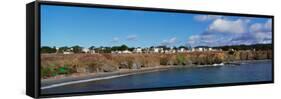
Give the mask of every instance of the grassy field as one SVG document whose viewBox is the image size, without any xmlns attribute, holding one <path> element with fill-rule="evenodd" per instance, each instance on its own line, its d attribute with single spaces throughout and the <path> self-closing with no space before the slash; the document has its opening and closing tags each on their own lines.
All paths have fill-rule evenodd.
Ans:
<svg viewBox="0 0 281 99">
<path fill-rule="evenodd" d="M 149 67 L 160 66 L 177 66 L 182 65 L 186 66 L 197 65 L 205 65 L 218 63 L 235 61 L 244 60 L 255 60 L 272 59 L 272 50 L 266 51 L 234 51 L 200 52 L 181 53 L 167 54 L 153 53 L 145 54 L 112 54 L 108 53 L 98 54 L 71 54 L 67 55 L 61 54 L 41 54 L 41 75 L 42 79 L 45 79 L 58 76 L 66 76 L 74 74 L 83 74 L 92 73 L 107 72 L 111 72 L 116 71 L 120 69 L 137 69 Z"/>
</svg>

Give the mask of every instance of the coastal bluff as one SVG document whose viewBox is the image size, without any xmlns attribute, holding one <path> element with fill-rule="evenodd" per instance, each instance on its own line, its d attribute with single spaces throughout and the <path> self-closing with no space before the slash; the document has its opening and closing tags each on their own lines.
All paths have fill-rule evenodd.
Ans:
<svg viewBox="0 0 281 99">
<path fill-rule="evenodd" d="M 272 59 L 272 50 L 250 51 L 244 51 L 214 51 L 200 52 L 178 53 L 168 54 L 158 53 L 124 54 L 113 54 L 109 53 L 95 54 L 82 54 L 84 53 L 76 54 L 71 54 L 67 55 L 63 54 L 41 54 L 41 79 L 45 79 L 57 77 L 63 77 L 71 75 L 75 75 L 95 73 L 106 72 L 112 72 L 125 69 L 131 70 L 130 69 L 134 70 L 143 68 L 159 66 L 189 66 L 210 65 L 214 64 L 225 63 L 234 61 L 251 60 L 259 60 Z"/>
</svg>

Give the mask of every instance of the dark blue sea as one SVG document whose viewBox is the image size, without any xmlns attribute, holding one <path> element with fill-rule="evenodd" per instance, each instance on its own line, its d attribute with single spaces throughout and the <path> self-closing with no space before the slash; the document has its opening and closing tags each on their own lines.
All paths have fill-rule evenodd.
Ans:
<svg viewBox="0 0 281 99">
<path fill-rule="evenodd" d="M 269 61 L 258 61 L 242 63 L 241 65 L 231 65 L 206 67 L 192 68 L 174 68 L 162 71 L 151 72 L 132 75 L 126 76 L 110 79 L 94 81 L 57 87 L 42 90 L 41 93 L 43 94 L 47 94 L 70 93 L 77 92 L 100 91 L 104 91 L 115 90 L 128 89 L 151 88 L 166 87 L 189 86 L 196 85 L 219 84 L 232 83 L 251 82 L 268 81 L 272 81 L 272 61 L 268 60 Z"/>
</svg>

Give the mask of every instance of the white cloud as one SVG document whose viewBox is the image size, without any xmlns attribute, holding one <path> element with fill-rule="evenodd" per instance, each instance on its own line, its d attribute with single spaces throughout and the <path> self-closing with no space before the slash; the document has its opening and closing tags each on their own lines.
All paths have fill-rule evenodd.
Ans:
<svg viewBox="0 0 281 99">
<path fill-rule="evenodd" d="M 255 32 L 253 36 L 255 37 L 259 44 L 260 43 L 267 43 L 271 42 L 272 37 L 271 33 L 267 32 L 256 32 L 256 34 Z"/>
<path fill-rule="evenodd" d="M 196 42 L 197 44 L 200 39 L 200 36 L 198 35 L 193 35 L 189 37 L 187 43 L 188 41 L 188 44 L 192 45 L 192 46 L 196 44 Z"/>
<path fill-rule="evenodd" d="M 168 46 L 172 46 L 176 44 L 178 42 L 176 37 L 172 37 L 174 38 L 171 38 L 167 40 L 163 40 L 161 44 L 161 45 Z"/>
<path fill-rule="evenodd" d="M 187 40 L 187 44 L 185 45 L 189 45 L 193 47 L 198 46 L 218 46 L 227 44 L 227 42 L 231 40 L 231 37 L 227 37 L 227 38 L 222 35 L 212 34 L 208 35 L 196 35 L 190 36 Z"/>
<path fill-rule="evenodd" d="M 262 30 L 263 26 L 263 24 L 259 23 L 255 23 L 251 25 L 250 28 L 250 32 L 257 32 L 261 30 Z"/>
<path fill-rule="evenodd" d="M 239 19 L 232 21 L 234 20 L 221 19 L 218 19 L 214 20 L 212 24 L 209 26 L 208 31 L 213 32 L 228 33 L 232 33 L 239 34 L 244 33 L 246 32 L 246 28 L 248 21 L 248 20 Z"/>
<path fill-rule="evenodd" d="M 194 16 L 194 19 L 198 21 L 205 21 L 214 20 L 220 18 L 222 18 L 222 16 L 216 15 L 198 15 Z"/>
<path fill-rule="evenodd" d="M 119 38 L 117 37 L 113 37 L 112 42 L 118 42 L 119 40 Z"/>
<path fill-rule="evenodd" d="M 270 19 L 268 20 L 266 21 L 268 22 L 262 23 L 255 23 L 250 26 L 250 31 L 251 37 L 252 35 L 255 39 L 257 43 L 271 43 L 272 41 L 272 20 Z"/>
<path fill-rule="evenodd" d="M 260 31 L 266 32 L 270 32 L 272 28 L 272 21 L 270 18 L 267 22 L 263 23 L 255 23 L 250 26 L 250 32 L 262 32 Z"/>
<path fill-rule="evenodd" d="M 126 37 L 126 39 L 132 41 L 137 39 L 137 35 L 130 35 Z"/>
<path fill-rule="evenodd" d="M 196 46 L 212 46 L 233 45 L 237 45 L 244 44 L 248 45 L 249 44 L 272 43 L 272 30 L 271 32 L 272 25 L 271 27 L 272 21 L 270 20 L 266 21 L 268 22 L 260 23 L 256 23 L 250 24 L 250 19 L 243 19 L 231 20 L 221 19 L 217 19 L 212 22 L 207 30 L 200 34 L 195 35 L 191 36 L 187 39 L 187 45 Z"/>
</svg>

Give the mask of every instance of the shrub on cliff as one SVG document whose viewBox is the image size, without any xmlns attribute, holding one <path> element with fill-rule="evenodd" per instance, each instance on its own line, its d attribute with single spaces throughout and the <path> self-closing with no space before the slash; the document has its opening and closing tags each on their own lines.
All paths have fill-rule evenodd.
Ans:
<svg viewBox="0 0 281 99">
<path fill-rule="evenodd" d="M 40 71 L 41 71 L 40 75 L 41 73 L 41 78 L 45 78 L 55 76 L 57 75 L 54 73 L 54 69 L 50 67 L 45 67 L 41 66 Z"/>
<path fill-rule="evenodd" d="M 178 54 L 177 53 L 176 58 L 178 65 L 186 65 L 187 64 L 186 59 L 186 57 L 182 54 Z"/>
<path fill-rule="evenodd" d="M 72 70 L 74 69 L 67 66 L 55 67 L 48 66 L 50 67 L 42 66 L 41 67 L 41 77 L 44 78 L 51 77 L 59 75 L 66 75 L 71 74 L 75 72 L 76 71 Z"/>
</svg>

